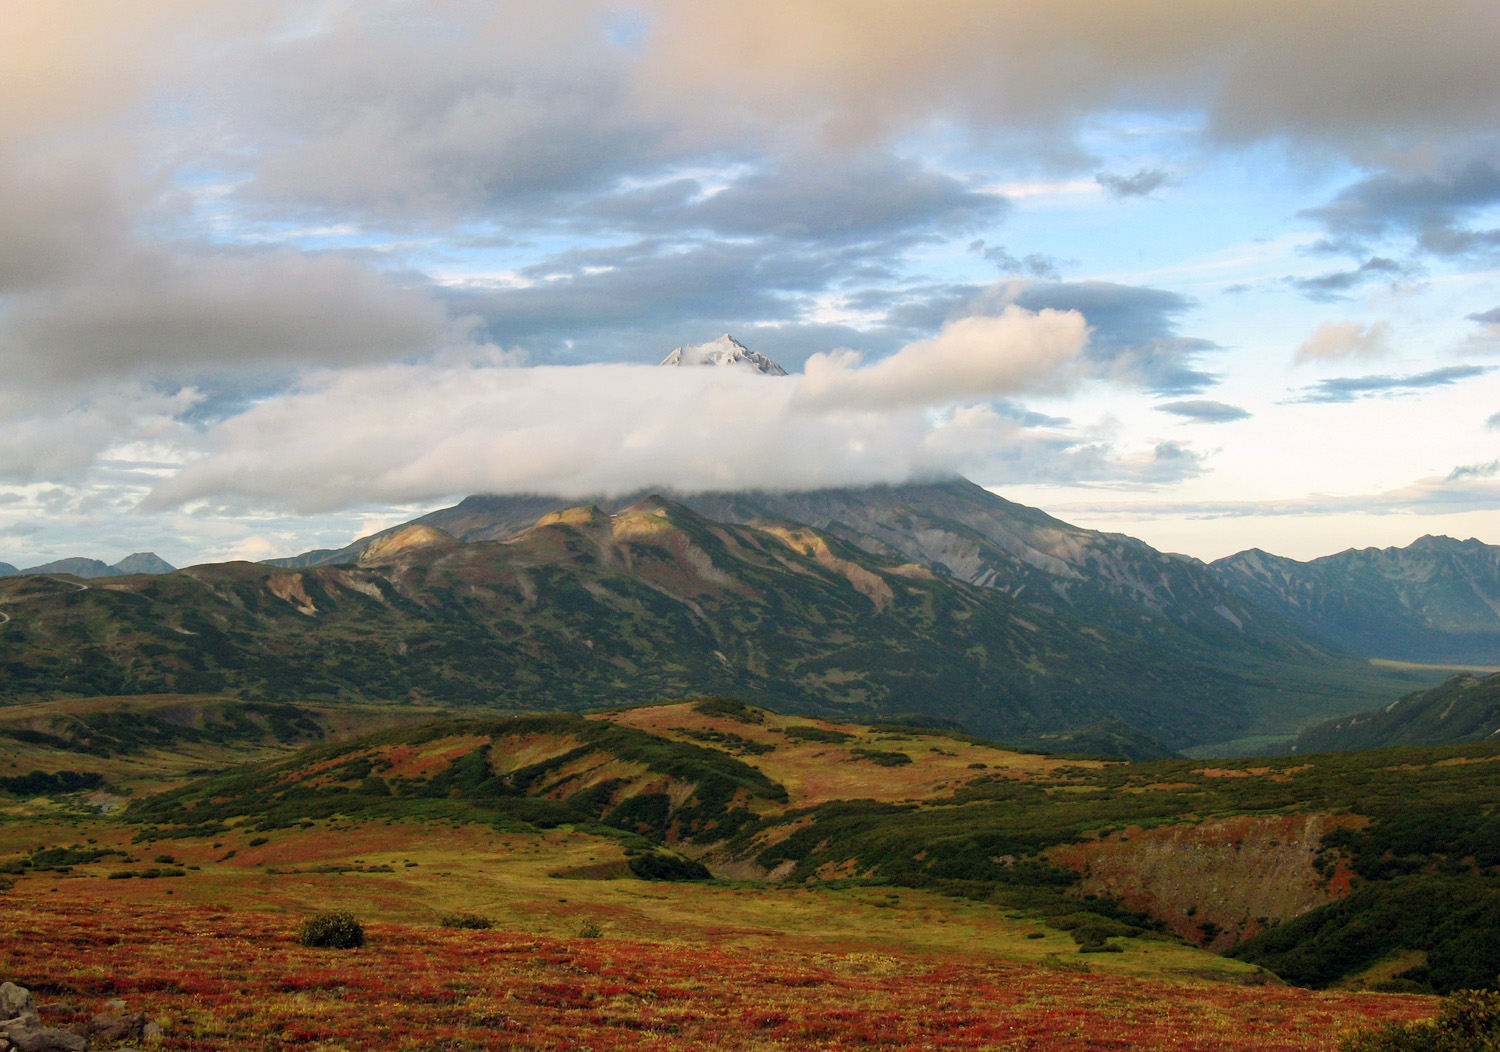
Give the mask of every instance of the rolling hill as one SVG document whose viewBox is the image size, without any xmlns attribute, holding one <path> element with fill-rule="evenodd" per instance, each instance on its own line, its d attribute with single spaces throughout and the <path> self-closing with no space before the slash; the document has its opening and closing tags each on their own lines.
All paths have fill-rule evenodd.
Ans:
<svg viewBox="0 0 1500 1052">
<path fill-rule="evenodd" d="M 1493 774 L 1500 744 L 1376 751 L 1242 762 L 1171 760 L 1136 763 L 1025 753 L 952 732 L 892 725 L 851 725 L 783 715 L 729 699 L 711 698 L 582 715 L 564 714 L 438 721 L 335 742 L 141 799 L 124 814 L 141 844 L 246 843 L 415 821 L 601 837 L 615 846 L 552 874 L 577 879 L 703 880 L 711 876 L 770 886 L 906 888 L 994 905 L 1069 936 L 1083 952 L 1106 952 L 1115 941 L 1175 935 L 1258 964 L 1300 984 L 1443 991 L 1491 982 L 1500 967 L 1500 842 L 1493 834 L 1500 787 Z"/>
</svg>

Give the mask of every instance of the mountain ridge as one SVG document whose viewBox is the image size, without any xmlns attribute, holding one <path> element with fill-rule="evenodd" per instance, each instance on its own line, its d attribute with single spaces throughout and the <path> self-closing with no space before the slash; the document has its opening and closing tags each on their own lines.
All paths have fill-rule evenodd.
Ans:
<svg viewBox="0 0 1500 1052">
<path fill-rule="evenodd" d="M 70 557 L 23 569 L 19 569 L 7 563 L 0 563 L 0 577 L 34 574 L 67 574 L 84 579 L 91 579 L 138 574 L 164 574 L 174 572 L 176 568 L 152 552 L 138 552 L 125 557 L 114 564 L 107 564 L 100 560 L 84 557 Z"/>
<path fill-rule="evenodd" d="M 1239 596 L 1340 647 L 1382 658 L 1422 662 L 1495 664 L 1500 661 L 1500 546 L 1427 534 L 1405 547 L 1353 549 L 1303 562 L 1252 549 L 1213 562 L 1209 568 L 1222 584 Z"/>
<path fill-rule="evenodd" d="M 745 524 L 768 520 L 804 523 L 873 554 L 918 562 L 966 583 L 996 589 L 1041 608 L 1066 608 L 1117 631 L 1148 635 L 1158 629 L 1186 633 L 1217 645 L 1306 656 L 1314 650 L 1276 616 L 1269 616 L 1225 587 L 1196 558 L 1159 552 L 1137 539 L 1076 527 L 1035 508 L 1008 501 L 966 479 L 808 491 L 671 494 L 671 499 L 715 521 Z M 472 495 L 456 505 L 420 516 L 411 523 L 435 526 L 464 541 L 501 540 L 574 501 L 542 495 L 506 496 Z M 269 562 L 290 568 L 356 562 L 364 547 L 391 531 L 384 531 L 335 550 L 320 550 Z M 621 510 L 647 494 L 592 498 L 604 511 Z"/>
</svg>

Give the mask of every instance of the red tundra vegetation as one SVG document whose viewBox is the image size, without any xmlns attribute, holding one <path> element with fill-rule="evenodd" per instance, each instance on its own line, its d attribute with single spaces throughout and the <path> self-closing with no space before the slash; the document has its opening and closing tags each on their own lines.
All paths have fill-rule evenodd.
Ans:
<svg viewBox="0 0 1500 1052">
<path fill-rule="evenodd" d="M 1435 1002 L 1420 997 L 1312 992 L 1295 988 L 1152 980 L 1090 973 L 1070 957 L 1043 968 L 973 955 L 822 953 L 781 943 L 754 950 L 607 938 L 561 939 L 495 930 L 476 932 L 373 922 L 365 948 L 347 951 L 306 949 L 296 943 L 297 916 L 278 912 L 91 900 L 54 893 L 34 902 L 0 899 L 0 976 L 33 989 L 52 1027 L 86 1019 L 108 999 L 121 998 L 166 1026 L 165 1050 L 386 1049 L 726 1050 L 969 1049 L 1063 1052 L 1106 1049 L 1253 1052 L 1333 1049 L 1340 1034 L 1360 1024 L 1430 1016 Z"/>
</svg>

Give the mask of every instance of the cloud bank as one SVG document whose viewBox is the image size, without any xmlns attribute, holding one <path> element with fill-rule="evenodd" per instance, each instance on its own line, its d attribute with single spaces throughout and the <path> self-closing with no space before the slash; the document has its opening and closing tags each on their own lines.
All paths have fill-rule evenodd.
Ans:
<svg viewBox="0 0 1500 1052">
<path fill-rule="evenodd" d="M 965 470 L 1012 479 L 1060 474 L 1086 481 L 1171 481 L 1200 470 L 1198 458 L 1187 446 L 1168 443 L 1142 454 L 1118 456 L 1107 446 L 1036 429 L 990 402 L 1018 392 L 1078 382 L 1074 366 L 1088 341 L 1085 322 L 1075 313 L 1010 309 L 997 317 L 970 317 L 869 366 L 850 353 L 813 356 L 807 373 L 773 378 L 738 369 L 675 369 L 619 364 L 551 366 L 409 364 L 340 370 L 220 422 L 206 434 L 207 453 L 155 488 L 147 504 L 158 509 L 201 500 L 325 512 L 369 501 L 412 502 L 472 492 L 536 492 L 579 497 L 657 487 L 685 491 L 749 488 L 797 489 L 939 477 Z"/>
</svg>

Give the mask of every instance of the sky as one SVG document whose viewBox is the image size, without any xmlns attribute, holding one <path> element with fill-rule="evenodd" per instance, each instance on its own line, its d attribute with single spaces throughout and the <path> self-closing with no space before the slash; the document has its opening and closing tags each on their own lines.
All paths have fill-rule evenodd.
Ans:
<svg viewBox="0 0 1500 1052">
<path fill-rule="evenodd" d="M 1068 520 L 1209 560 L 1253 547 L 1300 559 L 1440 534 L 1500 543 L 1500 55 L 1500 7 L 1491 0 L 680 0 L 511 2 L 447 0 L 7 0 L 0 44 L 0 559 L 18 566 L 152 550 L 176 565 L 330 548 L 476 492 L 586 496 L 642 490 L 796 489 L 963 477 Z M 728 333 L 791 373 L 657 367 L 670 350 Z"/>
</svg>

